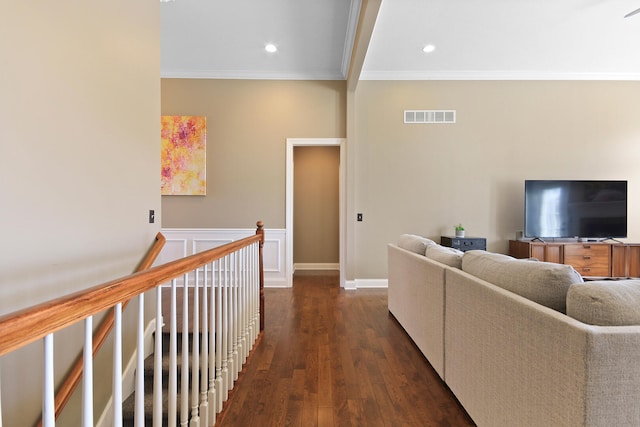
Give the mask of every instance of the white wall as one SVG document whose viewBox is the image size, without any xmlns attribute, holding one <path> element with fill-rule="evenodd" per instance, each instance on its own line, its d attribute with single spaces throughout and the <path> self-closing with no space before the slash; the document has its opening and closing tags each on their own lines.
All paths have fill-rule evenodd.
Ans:
<svg viewBox="0 0 640 427">
<path fill-rule="evenodd" d="M 160 83 L 159 78 L 159 5 L 157 1 L 132 2 L 123 0 L 96 2 L 65 0 L 50 2 L 26 0 L 4 3 L 0 15 L 0 50 L 2 57 L 0 77 L 0 223 L 2 240 L 0 262 L 0 313 L 4 313 L 131 273 L 150 245 L 160 226 L 159 151 Z M 24 400 L 19 409 L 13 405 L 39 387 L 39 377 L 21 372 L 21 366 L 39 360 L 38 344 L 14 358 L 2 358 L 2 389 L 4 421 L 6 425 L 30 425 L 39 411 L 39 390 L 37 403 Z M 56 363 L 64 364 L 77 355 L 76 348 L 63 339 L 57 345 Z M 147 224 L 148 209 L 157 211 L 156 224 Z M 21 422 L 12 421 L 16 410 L 20 412 Z M 27 368 L 36 373 L 39 368 L 35 365 Z"/>
</svg>

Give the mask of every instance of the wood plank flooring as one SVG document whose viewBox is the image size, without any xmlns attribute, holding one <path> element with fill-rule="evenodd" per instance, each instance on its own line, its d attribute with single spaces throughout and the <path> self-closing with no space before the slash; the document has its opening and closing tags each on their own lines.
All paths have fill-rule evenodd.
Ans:
<svg viewBox="0 0 640 427">
<path fill-rule="evenodd" d="M 347 291 L 340 288 L 338 274 L 336 273 L 295 274 L 293 289 L 265 289 L 265 305 L 266 321 L 264 334 L 233 393 L 233 397 L 217 423 L 223 427 L 238 426 L 474 426 L 473 422 L 387 310 L 387 289 Z"/>
</svg>

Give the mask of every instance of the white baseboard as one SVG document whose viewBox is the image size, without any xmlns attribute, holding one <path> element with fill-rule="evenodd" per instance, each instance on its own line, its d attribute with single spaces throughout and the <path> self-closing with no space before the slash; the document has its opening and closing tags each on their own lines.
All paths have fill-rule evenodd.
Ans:
<svg viewBox="0 0 640 427">
<path fill-rule="evenodd" d="M 278 280 L 271 280 L 267 281 L 265 278 L 265 282 L 264 287 L 267 288 L 290 288 L 290 287 L 286 279 Z"/>
<path fill-rule="evenodd" d="M 388 279 L 356 279 L 356 286 L 358 289 L 369 288 L 388 288 Z"/>
<path fill-rule="evenodd" d="M 388 288 L 388 279 L 356 279 L 354 280 L 347 280 L 345 284 L 345 289 L 348 290 L 364 289 L 371 288 Z"/>
<path fill-rule="evenodd" d="M 294 263 L 294 272 L 298 270 L 339 270 L 339 263 Z"/>
</svg>

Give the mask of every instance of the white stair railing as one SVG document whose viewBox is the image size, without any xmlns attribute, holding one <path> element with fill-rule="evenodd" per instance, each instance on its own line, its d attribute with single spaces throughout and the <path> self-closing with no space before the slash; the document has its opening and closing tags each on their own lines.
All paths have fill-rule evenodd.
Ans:
<svg viewBox="0 0 640 427">
<path fill-rule="evenodd" d="M 88 427 L 94 425 L 94 398 L 93 361 L 95 349 L 93 335 L 93 316 L 112 309 L 114 319 L 112 367 L 113 426 L 133 425 L 140 427 L 145 426 L 144 395 L 144 301 L 146 292 L 156 291 L 155 335 L 152 417 L 154 427 L 175 426 L 179 419 L 180 426 L 199 427 L 216 425 L 216 415 L 221 412 L 258 337 L 262 323 L 262 249 L 264 242 L 263 226 L 259 221 L 256 235 L 179 260 L 97 286 L 76 294 L 0 317 L 0 357 L 40 339 L 44 342 L 42 402 L 42 426 L 54 427 L 58 409 L 54 381 L 54 334 L 81 321 L 85 322 L 82 357 L 84 366 L 81 414 L 78 414 L 79 424 Z M 134 383 L 136 397 L 133 419 L 125 423 L 123 419 L 123 332 L 123 311 L 127 301 L 138 296 L 138 308 L 135 319 L 135 355 L 136 377 Z M 169 325 L 169 367 L 167 420 L 163 422 L 162 339 L 161 332 L 165 315 Z M 182 296 L 181 365 L 178 379 L 178 291 L 180 287 Z M 161 285 L 170 283 L 169 313 L 163 313 Z M 0 427 L 11 408 L 3 407 L 0 394 Z M 178 381 L 180 381 L 180 401 L 178 401 Z"/>
</svg>

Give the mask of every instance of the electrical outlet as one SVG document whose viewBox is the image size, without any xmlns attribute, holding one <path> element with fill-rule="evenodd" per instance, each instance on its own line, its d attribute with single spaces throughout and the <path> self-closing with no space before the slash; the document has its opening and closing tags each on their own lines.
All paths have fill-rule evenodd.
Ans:
<svg viewBox="0 0 640 427">
<path fill-rule="evenodd" d="M 149 210 L 149 223 L 154 223 L 155 221 L 155 211 L 153 210 Z"/>
<path fill-rule="evenodd" d="M 363 214 L 361 213 L 357 213 L 357 221 L 361 222 L 362 220 L 363 222 Z"/>
</svg>

